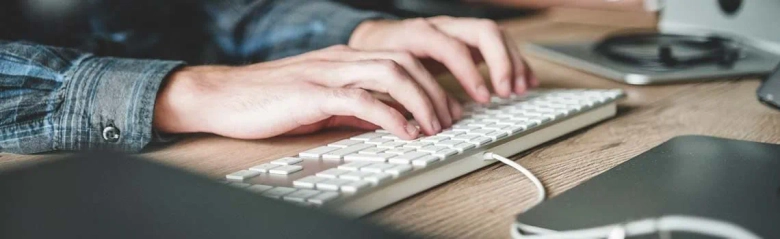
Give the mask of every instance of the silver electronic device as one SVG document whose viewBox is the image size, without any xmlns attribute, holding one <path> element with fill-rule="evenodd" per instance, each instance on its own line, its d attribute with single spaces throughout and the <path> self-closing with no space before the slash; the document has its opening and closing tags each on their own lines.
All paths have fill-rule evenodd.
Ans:
<svg viewBox="0 0 780 239">
<path fill-rule="evenodd" d="M 364 215 L 425 190 L 496 162 L 484 159 L 484 153 L 506 156 L 511 156 L 566 134 L 615 116 L 617 108 L 617 101 L 625 96 L 621 90 L 536 90 L 521 96 L 504 99 L 494 97 L 489 105 L 466 104 L 464 118 L 439 134 L 408 141 L 402 140 L 384 130 L 370 132 L 308 150 L 264 164 L 241 170 L 226 175 L 225 183 L 269 197 L 305 206 L 320 207 L 355 217 Z"/>
<path fill-rule="evenodd" d="M 768 74 L 780 61 L 780 33 L 775 25 L 780 13 L 780 1 L 772 0 L 753 0 L 749 1 L 733 0 L 678 0 L 659 2 L 660 10 L 659 35 L 655 37 L 646 34 L 642 37 L 629 38 L 623 33 L 614 34 L 619 38 L 623 35 L 620 44 L 607 48 L 611 54 L 604 54 L 603 48 L 605 41 L 614 40 L 609 37 L 603 41 L 589 41 L 549 44 L 528 44 L 525 48 L 530 53 L 548 60 L 598 75 L 630 84 L 639 85 L 737 77 Z M 646 60 L 656 64 L 641 64 Z M 680 62 L 695 62 L 695 64 L 681 64 Z"/>
</svg>

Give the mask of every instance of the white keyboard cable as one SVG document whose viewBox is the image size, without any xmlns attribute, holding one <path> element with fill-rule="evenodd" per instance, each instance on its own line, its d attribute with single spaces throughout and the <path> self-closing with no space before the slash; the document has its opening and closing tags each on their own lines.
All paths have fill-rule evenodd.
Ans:
<svg viewBox="0 0 780 239">
<path fill-rule="evenodd" d="M 531 172 L 527 169 L 513 161 L 497 154 L 489 152 L 483 154 L 483 160 L 496 160 L 505 164 L 517 170 L 527 177 L 534 185 L 537 189 L 538 193 L 537 199 L 533 206 L 537 205 L 545 200 L 547 195 L 546 190 L 540 180 Z"/>
</svg>

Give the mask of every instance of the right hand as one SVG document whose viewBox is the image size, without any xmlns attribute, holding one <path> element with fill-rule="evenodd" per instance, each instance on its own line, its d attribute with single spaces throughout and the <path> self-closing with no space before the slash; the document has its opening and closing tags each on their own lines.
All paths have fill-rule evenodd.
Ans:
<svg viewBox="0 0 780 239">
<path fill-rule="evenodd" d="M 414 139 L 421 133 L 431 135 L 451 126 L 454 120 L 459 119 L 462 109 L 458 102 L 447 94 L 418 60 L 409 54 L 396 52 L 358 51 L 345 46 L 336 46 L 285 59 L 240 67 L 214 66 L 186 67 L 172 74 L 159 92 L 155 106 L 154 127 L 161 132 L 172 133 L 184 133 L 203 132 L 244 139 L 255 139 L 272 137 L 276 135 L 310 133 L 324 128 L 347 126 L 369 129 L 381 127 L 404 139 Z M 421 129 L 409 123 L 399 110 L 377 99 L 371 92 L 387 93 L 414 116 Z"/>
</svg>

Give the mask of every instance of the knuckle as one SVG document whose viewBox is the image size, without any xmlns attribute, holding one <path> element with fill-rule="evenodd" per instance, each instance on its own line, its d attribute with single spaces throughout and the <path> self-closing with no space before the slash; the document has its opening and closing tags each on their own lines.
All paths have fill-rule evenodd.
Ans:
<svg viewBox="0 0 780 239">
<path fill-rule="evenodd" d="M 374 61 L 374 63 L 378 69 L 378 71 L 383 73 L 393 78 L 400 78 L 404 71 L 402 66 L 399 65 L 396 61 L 392 60 L 381 59 L 383 60 L 378 60 Z"/>
<path fill-rule="evenodd" d="M 329 50 L 340 51 L 344 51 L 352 49 L 348 46 L 343 44 L 337 44 L 339 45 L 334 45 L 327 48 Z"/>
<path fill-rule="evenodd" d="M 395 59 L 396 62 L 405 64 L 411 66 L 415 66 L 417 62 L 417 59 L 411 53 L 407 52 L 398 52 L 396 53 L 392 53 L 391 59 Z"/>
<path fill-rule="evenodd" d="M 364 90 L 356 89 L 348 89 L 347 92 L 348 96 L 356 101 L 360 103 L 370 103 L 374 101 L 374 97 L 368 92 Z"/>
<path fill-rule="evenodd" d="M 478 20 L 480 21 L 479 23 L 483 29 L 487 30 L 491 32 L 496 32 L 500 31 L 500 27 L 495 21 L 491 20 L 483 19 L 485 20 Z"/>
<path fill-rule="evenodd" d="M 430 21 L 429 23 L 428 20 L 424 18 L 414 18 L 412 19 L 406 20 L 410 27 L 419 28 L 427 28 L 431 27 Z"/>
</svg>

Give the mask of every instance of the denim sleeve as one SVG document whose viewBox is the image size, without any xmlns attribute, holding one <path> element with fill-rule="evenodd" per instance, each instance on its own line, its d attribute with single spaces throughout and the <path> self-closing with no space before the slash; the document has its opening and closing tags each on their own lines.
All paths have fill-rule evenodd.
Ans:
<svg viewBox="0 0 780 239">
<path fill-rule="evenodd" d="M 228 61 L 238 64 L 272 60 L 299 54 L 339 44 L 347 44 L 355 28 L 363 21 L 374 19 L 390 19 L 395 17 L 387 14 L 369 11 L 357 10 L 335 2 L 320 0 L 222 0 L 206 5 L 206 11 L 214 24 L 210 31 L 220 50 L 228 55 Z"/>
<path fill-rule="evenodd" d="M 0 41 L 0 151 L 25 154 L 61 150 L 113 150 L 131 152 L 139 151 L 155 137 L 152 129 L 153 109 L 158 89 L 167 74 L 184 63 L 175 61 L 146 60 L 100 57 L 70 49 L 44 46 L 30 43 Z"/>
</svg>

